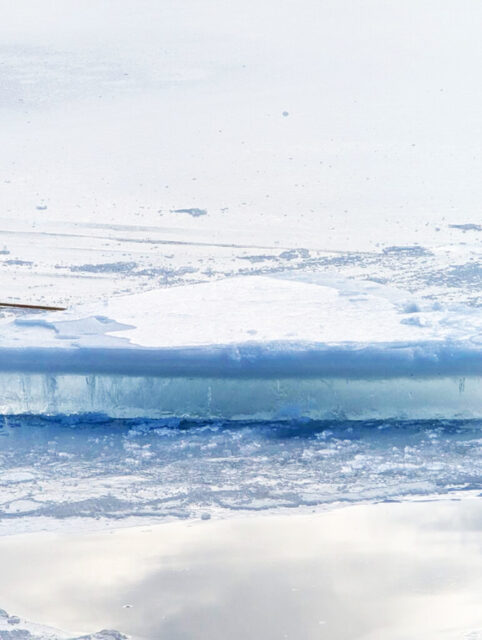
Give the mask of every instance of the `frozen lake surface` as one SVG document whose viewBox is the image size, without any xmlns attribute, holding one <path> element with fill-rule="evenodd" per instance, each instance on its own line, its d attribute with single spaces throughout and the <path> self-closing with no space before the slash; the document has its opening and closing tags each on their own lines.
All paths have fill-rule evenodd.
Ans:
<svg viewBox="0 0 482 640">
<path fill-rule="evenodd" d="M 13 597 L 0 602 L 14 617 L 0 612 L 0 640 L 81 637 L 85 630 L 112 626 L 146 639 L 281 637 L 368 640 L 480 640 L 480 507 L 482 443 L 482 260 L 480 118 L 482 99 L 480 77 L 482 4 L 476 2 L 328 1 L 117 0 L 51 3 L 17 0 L 4 9 L 0 23 L 0 264 L 1 302 L 65 306 L 67 311 L 51 314 L 0 309 L 0 535 L 0 591 Z M 160 522 L 165 529 L 140 535 L 128 527 Z M 449 494 L 456 501 L 412 505 L 410 501 Z M 119 632 L 97 634 L 98 640 L 119 640 Z"/>
</svg>

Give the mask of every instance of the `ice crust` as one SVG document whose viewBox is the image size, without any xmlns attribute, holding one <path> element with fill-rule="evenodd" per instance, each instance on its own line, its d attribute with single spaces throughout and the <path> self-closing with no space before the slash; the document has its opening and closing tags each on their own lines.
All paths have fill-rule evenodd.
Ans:
<svg viewBox="0 0 482 640">
<path fill-rule="evenodd" d="M 92 305 L 57 314 L 24 316 L 4 321 L 0 341 L 0 384 L 3 413 L 32 412 L 45 413 L 102 412 L 115 417 L 176 417 L 276 420 L 282 417 L 322 419 L 338 416 L 353 419 L 385 418 L 480 417 L 482 413 L 482 349 L 480 339 L 480 316 L 468 307 L 444 308 L 421 303 L 404 292 L 376 283 L 323 277 L 318 274 L 289 273 L 281 277 L 243 277 L 202 284 L 184 286 L 115 298 L 103 305 Z"/>
</svg>

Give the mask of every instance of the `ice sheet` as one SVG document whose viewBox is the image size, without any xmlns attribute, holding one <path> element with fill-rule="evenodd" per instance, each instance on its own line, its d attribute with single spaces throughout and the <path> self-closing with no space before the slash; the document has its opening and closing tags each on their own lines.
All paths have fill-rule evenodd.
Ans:
<svg viewBox="0 0 482 640">
<path fill-rule="evenodd" d="M 182 286 L 112 299 L 102 305 L 85 306 L 66 312 L 25 316 L 3 320 L 0 342 L 0 383 L 2 391 L 2 412 L 100 412 L 119 417 L 150 416 L 189 416 L 198 418 L 261 419 L 288 417 L 328 418 L 337 415 L 354 419 L 405 417 L 476 417 L 481 415 L 482 356 L 479 310 L 460 305 L 453 308 L 419 302 L 407 293 L 383 285 L 295 272 L 279 277 L 248 276 L 202 284 Z"/>
</svg>

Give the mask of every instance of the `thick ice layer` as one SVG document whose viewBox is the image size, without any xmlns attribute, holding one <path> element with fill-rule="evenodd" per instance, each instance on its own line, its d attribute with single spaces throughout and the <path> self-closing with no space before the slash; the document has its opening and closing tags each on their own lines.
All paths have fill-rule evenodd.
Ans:
<svg viewBox="0 0 482 640">
<path fill-rule="evenodd" d="M 407 294 L 375 283 L 323 278 L 315 274 L 293 274 L 283 277 L 246 277 L 156 291 L 113 299 L 101 307 L 93 305 L 64 313 L 23 317 L 3 323 L 0 344 L 0 406 L 3 413 L 30 412 L 42 413 L 100 411 L 116 417 L 186 416 L 199 418 L 268 419 L 291 416 L 321 419 L 336 415 L 355 419 L 380 418 L 481 417 L 482 413 L 482 348 L 480 340 L 480 313 L 462 306 L 453 309 L 419 303 Z"/>
<path fill-rule="evenodd" d="M 401 418 L 409 419 L 446 418 L 482 418 L 482 376 L 438 376 L 369 378 L 323 377 L 214 377 L 201 375 L 194 377 L 178 376 L 174 377 L 109 375 L 69 375 L 0 373 L 0 411 L 4 414 L 24 413 L 43 414 L 97 412 L 120 418 L 146 417 L 153 418 L 178 417 L 202 419 L 257 420 L 274 420 L 299 418 L 318 419 L 378 419 Z"/>
</svg>

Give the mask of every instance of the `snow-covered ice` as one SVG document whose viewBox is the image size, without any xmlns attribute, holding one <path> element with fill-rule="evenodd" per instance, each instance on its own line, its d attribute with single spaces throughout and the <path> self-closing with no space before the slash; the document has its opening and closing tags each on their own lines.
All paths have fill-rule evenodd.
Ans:
<svg viewBox="0 0 482 640">
<path fill-rule="evenodd" d="M 419 4 L 370 0 L 359 6 L 348 0 L 326 3 L 306 0 L 300 5 L 272 0 L 220 3 L 216 0 L 197 0 L 87 3 L 69 0 L 54 9 L 30 0 L 19 0 L 6 6 L 0 27 L 2 47 L 2 152 L 0 161 L 4 240 L 12 254 L 31 254 L 26 259 L 68 267 L 77 257 L 65 253 L 75 233 L 89 251 L 121 260 L 126 248 L 144 261 L 151 249 L 141 228 L 154 225 L 164 240 L 237 244 L 346 251 L 377 251 L 377 245 L 443 247 L 454 242 L 477 242 L 482 190 L 479 177 L 482 168 L 477 135 L 482 98 L 478 77 L 480 5 L 470 1 L 457 10 L 449 0 Z M 180 210 L 208 212 L 198 217 L 175 212 Z M 101 225 L 118 225 L 110 231 Z"/>
</svg>

